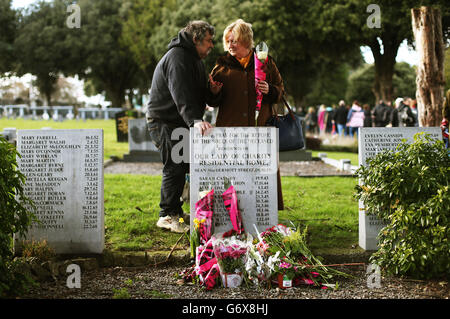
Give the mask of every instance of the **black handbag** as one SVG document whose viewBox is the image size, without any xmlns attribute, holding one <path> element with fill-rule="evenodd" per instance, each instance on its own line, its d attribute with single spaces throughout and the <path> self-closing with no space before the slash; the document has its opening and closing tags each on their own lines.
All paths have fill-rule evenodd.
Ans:
<svg viewBox="0 0 450 319">
<path fill-rule="evenodd" d="M 282 99 L 284 103 L 288 110 L 288 114 L 279 117 L 273 109 L 273 115 L 266 122 L 266 126 L 276 126 L 279 130 L 279 152 L 296 150 L 304 148 L 304 144 L 305 145 L 300 117 L 299 117 L 293 113 L 286 100 L 283 95 Z"/>
</svg>

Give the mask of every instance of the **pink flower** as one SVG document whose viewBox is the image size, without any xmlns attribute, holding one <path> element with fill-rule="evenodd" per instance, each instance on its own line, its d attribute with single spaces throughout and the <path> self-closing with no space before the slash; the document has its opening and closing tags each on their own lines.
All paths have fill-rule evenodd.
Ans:
<svg viewBox="0 0 450 319">
<path fill-rule="evenodd" d="M 290 263 L 286 262 L 281 262 L 279 266 L 281 268 L 287 269 L 291 267 L 292 265 Z"/>
</svg>

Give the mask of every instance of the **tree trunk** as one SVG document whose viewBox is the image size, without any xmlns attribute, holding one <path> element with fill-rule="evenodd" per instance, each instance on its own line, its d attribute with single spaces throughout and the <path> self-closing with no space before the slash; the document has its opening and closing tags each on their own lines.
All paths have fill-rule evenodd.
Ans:
<svg viewBox="0 0 450 319">
<path fill-rule="evenodd" d="M 444 47 L 442 29 L 441 15 L 439 9 L 428 7 L 422 7 L 420 9 L 415 8 L 411 10 L 412 16 L 412 24 L 416 45 L 416 49 L 419 55 L 419 60 L 416 81 L 417 87 L 416 91 L 417 105 L 420 126 L 439 126 L 442 118 L 442 111 L 444 92 Z"/>
<path fill-rule="evenodd" d="M 372 91 L 375 97 L 375 104 L 378 104 L 380 100 L 387 102 L 393 100 L 393 79 L 394 71 L 398 49 L 401 42 L 397 38 L 397 34 L 393 33 L 387 33 L 382 39 L 383 49 L 382 50 L 379 41 L 375 37 L 369 45 L 373 54 L 375 67 L 375 76 Z M 383 50 L 383 53 L 380 52 Z"/>
</svg>

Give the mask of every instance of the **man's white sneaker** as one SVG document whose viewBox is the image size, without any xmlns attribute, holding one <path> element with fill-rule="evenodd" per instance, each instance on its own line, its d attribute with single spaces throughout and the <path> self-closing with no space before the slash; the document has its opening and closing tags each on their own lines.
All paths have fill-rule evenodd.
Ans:
<svg viewBox="0 0 450 319">
<path fill-rule="evenodd" d="M 156 225 L 161 228 L 168 229 L 173 232 L 180 233 L 186 232 L 190 229 L 189 228 L 188 226 L 184 224 L 180 224 L 178 216 L 167 216 L 163 217 L 160 217 Z"/>
</svg>

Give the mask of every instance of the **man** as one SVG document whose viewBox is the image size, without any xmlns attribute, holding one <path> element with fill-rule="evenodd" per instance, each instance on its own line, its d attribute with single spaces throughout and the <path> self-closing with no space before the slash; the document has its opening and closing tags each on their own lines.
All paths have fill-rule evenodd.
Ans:
<svg viewBox="0 0 450 319">
<path fill-rule="evenodd" d="M 345 135 L 345 129 L 347 120 L 348 110 L 346 107 L 344 99 L 339 102 L 339 106 L 335 111 L 333 115 L 332 122 L 334 125 L 335 123 L 339 136 L 342 137 L 344 133 Z"/>
<path fill-rule="evenodd" d="M 193 21 L 188 23 L 169 44 L 167 53 L 161 59 L 155 68 L 150 91 L 150 99 L 146 114 L 150 138 L 159 150 L 164 167 L 162 176 L 160 210 L 157 226 L 163 228 L 180 233 L 188 230 L 188 226 L 180 224 L 179 220 L 183 215 L 181 197 L 185 182 L 185 175 L 189 170 L 189 163 L 175 163 L 171 157 L 172 148 L 178 141 L 171 140 L 171 135 L 173 130 L 180 127 L 187 128 L 196 126 L 203 134 L 213 126 L 209 123 L 202 120 L 207 103 L 219 97 L 222 85 L 210 79 L 208 83 L 204 66 L 202 59 L 206 57 L 213 47 L 214 27 L 203 21 Z"/>
</svg>

